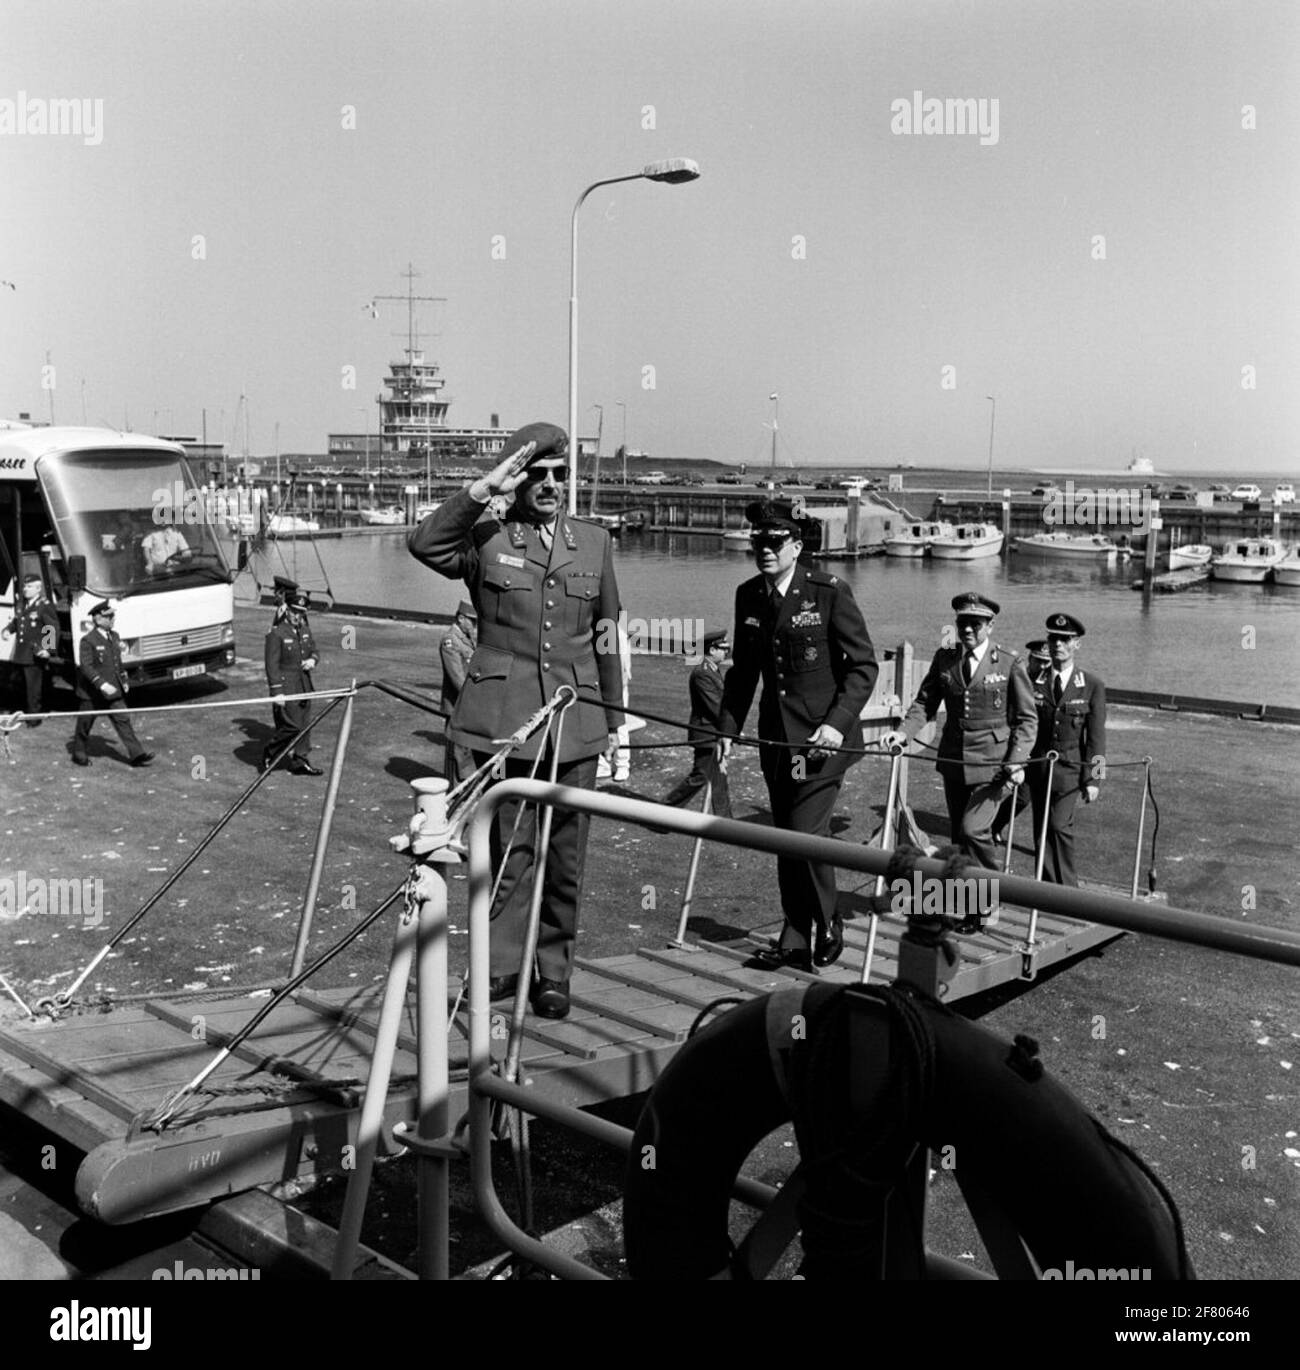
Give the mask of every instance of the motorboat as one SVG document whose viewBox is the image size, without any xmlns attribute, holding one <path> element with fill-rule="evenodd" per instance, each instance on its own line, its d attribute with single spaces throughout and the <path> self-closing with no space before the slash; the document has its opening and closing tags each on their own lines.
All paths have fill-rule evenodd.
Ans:
<svg viewBox="0 0 1300 1370">
<path fill-rule="evenodd" d="M 897 532 L 885 541 L 885 555 L 896 557 L 920 558 L 928 553 L 936 539 L 953 537 L 955 530 L 954 525 L 945 521 L 915 522 L 903 524 Z"/>
<path fill-rule="evenodd" d="M 1170 548 L 1169 557 L 1169 570 L 1207 567 L 1213 556 L 1213 548 L 1206 544 L 1185 544 Z"/>
<path fill-rule="evenodd" d="M 1288 586 L 1300 586 L 1300 543 L 1293 546 L 1284 558 L 1273 567 L 1273 578 L 1275 584 Z"/>
<path fill-rule="evenodd" d="M 1118 556 L 1121 550 L 1113 540 L 1101 534 L 1074 534 L 1061 531 L 1051 531 L 1013 539 L 1013 549 L 1019 552 L 1061 558 L 1111 559 Z M 1129 549 L 1123 549 L 1126 556 Z"/>
<path fill-rule="evenodd" d="M 1287 555 L 1283 543 L 1271 538 L 1242 539 L 1226 544 L 1221 552 L 1212 559 L 1211 572 L 1214 579 L 1263 584 Z"/>
<path fill-rule="evenodd" d="M 930 555 L 938 559 L 967 561 L 996 555 L 1001 552 L 1005 535 L 992 523 L 963 523 L 955 526 L 951 534 L 935 538 L 930 545 Z"/>
<path fill-rule="evenodd" d="M 751 538 L 753 531 L 752 527 L 747 520 L 740 528 L 724 532 L 722 536 L 725 547 L 732 550 L 749 551 Z"/>
<path fill-rule="evenodd" d="M 277 538 L 303 536 L 319 531 L 320 525 L 317 521 L 305 519 L 294 514 L 277 514 L 270 517 L 267 526 L 267 535 Z"/>
<path fill-rule="evenodd" d="M 406 524 L 406 516 L 401 507 L 393 505 L 380 508 L 363 508 L 358 511 L 363 523 L 373 526 L 394 526 Z"/>
</svg>

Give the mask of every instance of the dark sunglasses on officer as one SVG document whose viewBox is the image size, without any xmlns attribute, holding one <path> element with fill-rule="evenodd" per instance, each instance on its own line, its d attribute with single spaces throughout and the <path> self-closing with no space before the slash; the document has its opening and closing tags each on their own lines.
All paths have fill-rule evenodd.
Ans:
<svg viewBox="0 0 1300 1370">
<path fill-rule="evenodd" d="M 540 484 L 550 476 L 557 485 L 565 482 L 569 476 L 569 468 L 566 464 L 557 466 L 547 466 L 535 465 L 527 469 L 524 473 L 524 479 L 527 483 Z"/>
<path fill-rule="evenodd" d="M 792 539 L 793 535 L 788 529 L 772 529 L 752 532 L 750 536 L 751 547 L 755 550 L 769 549 L 775 551 L 779 551 Z"/>
</svg>

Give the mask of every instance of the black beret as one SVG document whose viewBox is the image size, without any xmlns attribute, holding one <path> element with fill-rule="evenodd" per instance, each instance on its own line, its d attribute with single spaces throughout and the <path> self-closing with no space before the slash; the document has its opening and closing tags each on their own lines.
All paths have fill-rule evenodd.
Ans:
<svg viewBox="0 0 1300 1370">
<path fill-rule="evenodd" d="M 1085 633 L 1084 625 L 1072 615 L 1058 612 L 1049 616 L 1046 621 L 1046 626 L 1049 632 L 1055 634 L 1082 637 Z"/>
<path fill-rule="evenodd" d="M 528 457 L 525 468 L 542 459 L 568 457 L 568 439 L 564 430 L 553 424 L 542 422 L 535 422 L 522 427 L 511 434 L 504 447 L 502 460 L 515 456 L 530 443 L 536 443 L 536 448 Z"/>
<path fill-rule="evenodd" d="M 1000 612 L 1000 604 L 975 592 L 965 592 L 954 597 L 951 602 L 952 607 L 956 614 L 992 618 Z"/>
</svg>

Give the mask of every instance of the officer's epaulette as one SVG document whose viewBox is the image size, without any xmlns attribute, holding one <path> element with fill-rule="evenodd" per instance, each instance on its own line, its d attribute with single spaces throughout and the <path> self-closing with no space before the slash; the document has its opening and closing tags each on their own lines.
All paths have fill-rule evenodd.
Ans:
<svg viewBox="0 0 1300 1370">
<path fill-rule="evenodd" d="M 806 578 L 810 583 L 832 586 L 839 584 L 839 578 L 832 573 L 810 568 L 806 572 Z"/>
</svg>

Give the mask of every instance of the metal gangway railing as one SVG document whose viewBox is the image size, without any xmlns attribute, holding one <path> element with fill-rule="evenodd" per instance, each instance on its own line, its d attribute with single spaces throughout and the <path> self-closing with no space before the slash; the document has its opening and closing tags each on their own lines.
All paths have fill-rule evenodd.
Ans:
<svg viewBox="0 0 1300 1370">
<path fill-rule="evenodd" d="M 417 810 L 408 841 L 416 865 L 395 943 L 360 1124 L 355 1170 L 351 1176 L 336 1252 L 334 1277 L 346 1279 L 353 1267 L 369 1181 L 382 1129 L 388 1084 L 412 966 L 417 974 L 418 1117 L 414 1130 L 398 1123 L 392 1140 L 414 1153 L 418 1169 L 419 1273 L 422 1278 L 449 1278 L 449 1165 L 467 1150 L 450 1131 L 449 1032 L 446 1001 L 448 932 L 445 866 L 469 858 L 469 1017 L 468 1151 L 475 1204 L 488 1229 L 515 1255 L 559 1277 L 588 1280 L 608 1277 L 538 1239 L 511 1219 L 496 1191 L 492 1171 L 492 1113 L 494 1104 L 554 1122 L 624 1150 L 631 1146 L 632 1131 L 543 1097 L 511 1077 L 510 1062 L 518 1063 L 518 1041 L 511 1043 L 504 1075 L 494 1068 L 492 1041 L 504 1018 L 490 1003 L 488 950 L 493 879 L 489 836 L 498 809 L 512 799 L 535 803 L 543 813 L 558 808 L 769 854 L 819 862 L 877 877 L 899 873 L 901 861 L 924 878 L 943 880 L 952 870 L 944 861 L 789 832 L 537 780 L 506 779 L 483 793 L 469 822 L 465 850 L 447 813 L 445 780 L 414 780 Z M 1002 902 L 1288 965 L 1300 966 L 1300 934 L 1268 927 L 1239 927 L 1212 916 L 992 871 Z M 736 1198 L 761 1210 L 771 1205 L 779 1191 L 742 1176 L 733 1189 Z M 539 902 L 534 898 L 528 947 L 536 936 Z M 526 999 L 530 964 L 523 965 L 518 995 Z"/>
</svg>

